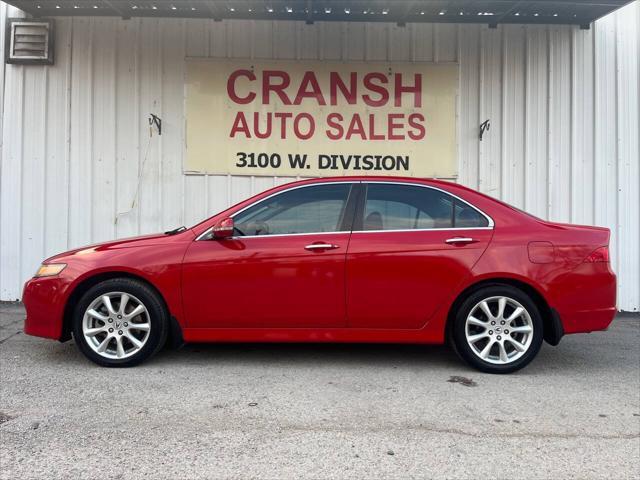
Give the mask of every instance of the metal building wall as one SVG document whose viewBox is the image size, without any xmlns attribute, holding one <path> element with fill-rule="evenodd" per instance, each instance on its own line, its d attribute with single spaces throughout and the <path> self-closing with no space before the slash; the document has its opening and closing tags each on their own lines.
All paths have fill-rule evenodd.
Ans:
<svg viewBox="0 0 640 480">
<path fill-rule="evenodd" d="M 636 2 L 582 30 L 571 27 L 509 26 L 492 29 L 479 25 L 411 24 L 404 28 L 386 24 L 265 22 L 158 19 L 66 18 L 57 19 L 56 62 L 52 67 L 6 66 L 0 85 L 3 97 L 0 202 L 0 300 L 19 299 L 23 282 L 47 255 L 92 242 L 189 225 L 249 195 L 291 179 L 277 178 L 182 175 L 184 149 L 183 80 L 185 56 L 403 61 L 458 62 L 460 66 L 459 125 L 458 146 L 460 182 L 504 200 L 546 219 L 608 226 L 612 231 L 613 266 L 619 277 L 619 308 L 632 311 L 640 310 L 640 230 L 639 115 L 640 3 Z M 151 111 L 163 118 L 163 135 L 150 138 L 147 117 Z M 478 124 L 491 118 L 491 129 L 479 143 Z M 17 12 L 0 3 L 0 22 Z"/>
</svg>

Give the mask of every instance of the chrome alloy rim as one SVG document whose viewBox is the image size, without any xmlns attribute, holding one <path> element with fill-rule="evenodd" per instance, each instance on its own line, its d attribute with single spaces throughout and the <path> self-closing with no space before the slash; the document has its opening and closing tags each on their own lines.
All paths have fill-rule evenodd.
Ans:
<svg viewBox="0 0 640 480">
<path fill-rule="evenodd" d="M 494 364 L 509 364 L 522 357 L 528 350 L 531 344 L 533 336 L 533 323 L 527 310 L 518 302 L 512 298 L 501 296 L 487 298 L 477 303 L 471 310 L 465 322 L 465 334 L 467 342 L 474 354 L 484 361 Z"/>
<path fill-rule="evenodd" d="M 82 330 L 86 343 L 97 353 L 104 358 L 113 359 L 123 359 L 131 356 L 138 352 L 146 343 L 149 337 L 151 325 L 148 310 L 140 300 L 131 294 L 120 292 L 109 292 L 98 297 L 91 303 L 85 312 L 82 324 Z"/>
</svg>

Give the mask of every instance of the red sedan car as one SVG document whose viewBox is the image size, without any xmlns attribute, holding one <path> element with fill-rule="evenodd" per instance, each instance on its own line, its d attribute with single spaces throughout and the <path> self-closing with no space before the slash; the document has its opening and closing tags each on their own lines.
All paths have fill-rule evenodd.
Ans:
<svg viewBox="0 0 640 480">
<path fill-rule="evenodd" d="M 522 368 L 536 356 L 543 340 L 555 346 L 564 334 L 605 330 L 615 316 L 616 278 L 609 265 L 608 247 L 610 232 L 605 228 L 546 222 L 468 188 L 448 182 L 410 178 L 344 177 L 300 181 L 277 187 L 238 204 L 193 227 L 159 234 L 115 241 L 73 250 L 47 259 L 24 289 L 23 299 L 27 312 L 25 333 L 65 341 L 73 336 L 82 353 L 102 366 L 132 366 L 152 356 L 167 342 L 324 342 L 451 343 L 462 359 L 484 372 L 507 373 Z"/>
</svg>

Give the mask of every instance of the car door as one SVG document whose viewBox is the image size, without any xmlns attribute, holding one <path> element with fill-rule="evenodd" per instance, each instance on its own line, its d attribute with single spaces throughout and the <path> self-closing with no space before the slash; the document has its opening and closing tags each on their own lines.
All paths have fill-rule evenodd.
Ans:
<svg viewBox="0 0 640 480">
<path fill-rule="evenodd" d="M 358 208 L 347 256 L 347 292 L 348 326 L 355 328 L 415 329 L 423 327 L 434 312 L 448 300 L 467 276 L 486 248 L 493 232 L 491 219 L 467 203 L 441 190 L 418 184 L 370 182 L 363 184 L 364 194 Z"/>
<path fill-rule="evenodd" d="M 345 262 L 355 206 L 353 196 L 349 202 L 352 182 L 332 182 L 296 187 L 273 195 L 233 215 L 236 232 L 232 238 L 220 240 L 205 236 L 191 245 L 186 254 L 183 266 L 183 301 L 189 328 L 313 328 L 344 327 L 346 323 L 345 288 Z"/>
</svg>

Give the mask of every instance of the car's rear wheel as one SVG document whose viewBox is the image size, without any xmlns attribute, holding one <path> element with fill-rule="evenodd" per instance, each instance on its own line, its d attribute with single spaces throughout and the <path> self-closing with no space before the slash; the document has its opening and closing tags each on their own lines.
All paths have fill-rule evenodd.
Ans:
<svg viewBox="0 0 640 480">
<path fill-rule="evenodd" d="M 526 293 L 514 287 L 506 285 L 492 285 L 474 291 L 462 302 L 455 315 L 453 327 L 453 340 L 457 353 L 469 364 L 482 371 L 490 373 L 508 373 L 521 369 L 533 360 L 541 346 L 543 338 L 543 323 L 539 312 L 535 304 Z"/>
<path fill-rule="evenodd" d="M 104 281 L 92 287 L 82 296 L 75 309 L 73 321 L 73 330 L 75 342 L 84 355 L 99 365 L 113 367 L 126 367 L 136 365 L 150 357 L 158 351 L 166 341 L 168 329 L 168 315 L 162 301 L 156 292 L 144 283 L 136 280 L 125 278 L 117 278 Z"/>
</svg>

